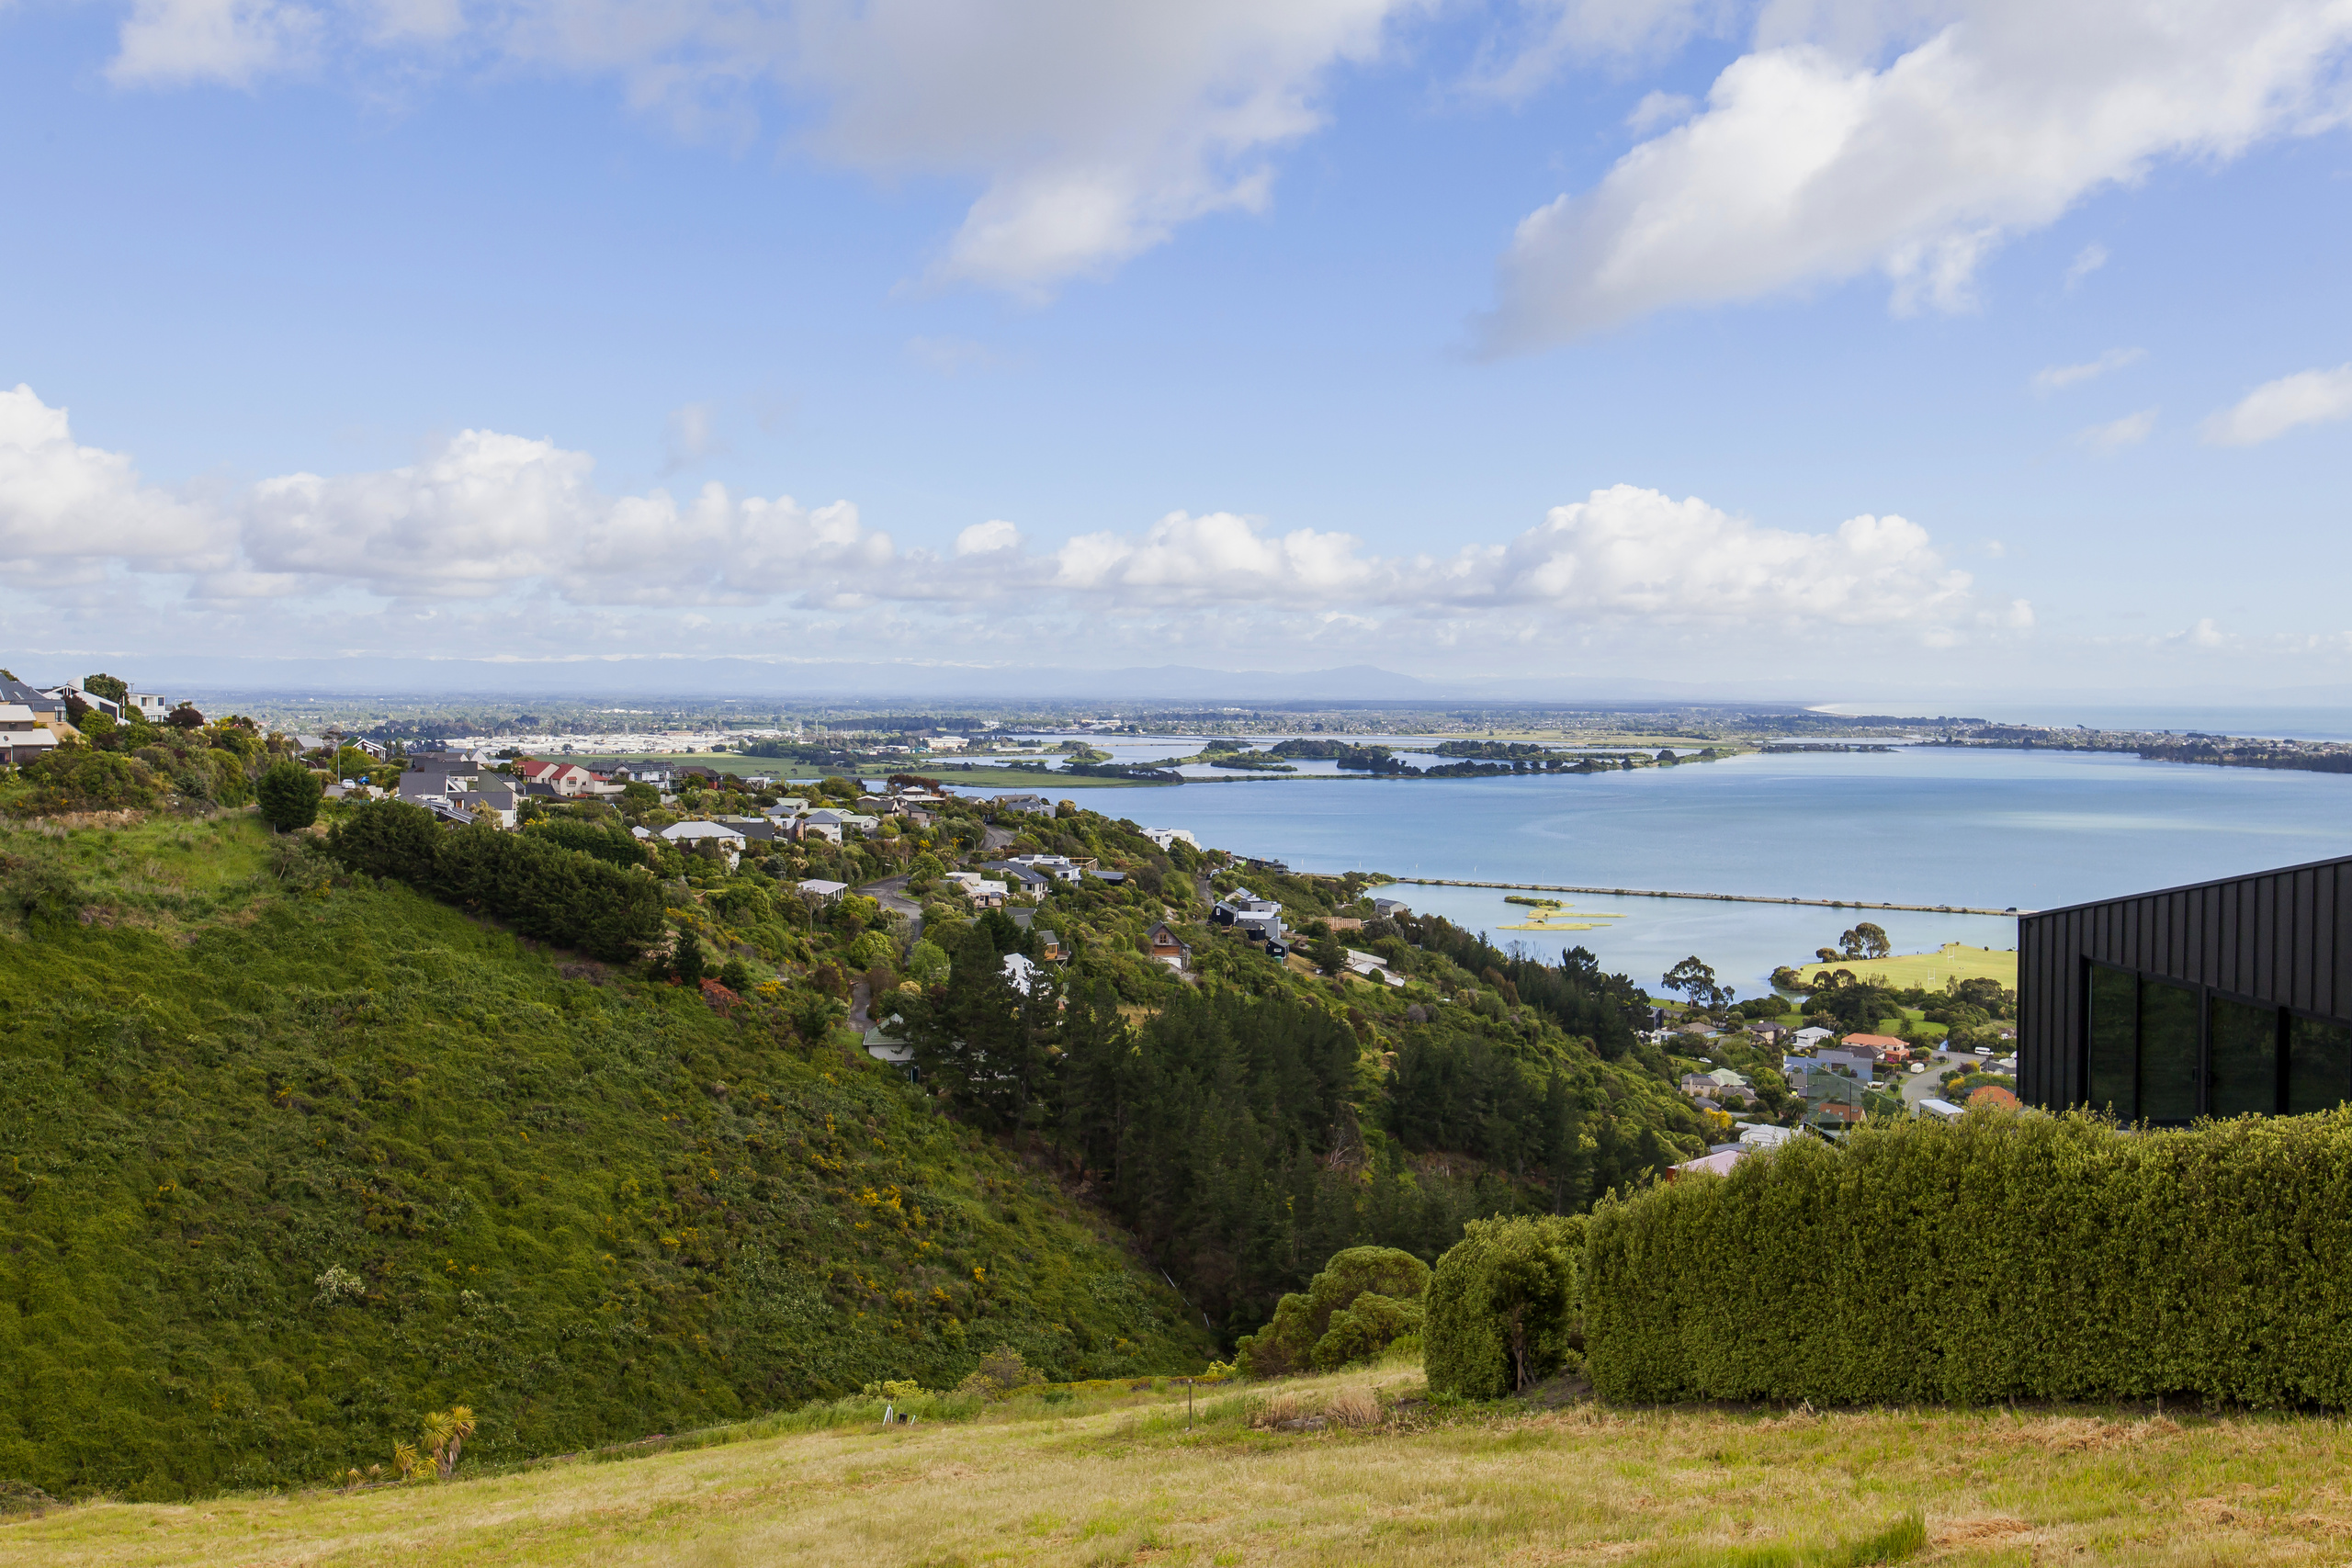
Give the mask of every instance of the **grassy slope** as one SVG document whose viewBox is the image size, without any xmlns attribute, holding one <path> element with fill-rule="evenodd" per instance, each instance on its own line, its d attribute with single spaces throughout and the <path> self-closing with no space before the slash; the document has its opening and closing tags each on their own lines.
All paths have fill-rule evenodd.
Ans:
<svg viewBox="0 0 2352 1568">
<path fill-rule="evenodd" d="M 47 879 L 45 908 L 0 938 L 9 1007 L 0 1024 L 0 1474 L 61 1494 L 104 1487 L 160 1498 L 220 1487 L 310 1482 L 346 1465 L 383 1461 L 424 1410 L 465 1401 L 481 1415 L 484 1457 L 514 1459 L 726 1418 L 890 1376 L 948 1383 L 1000 1340 L 1063 1375 L 1198 1367 L 1209 1342 L 1104 1226 L 1051 1186 L 918 1107 L 897 1077 L 853 1050 L 803 1049 L 727 1020 L 674 988 L 563 977 L 558 960 L 402 889 L 347 888 L 289 896 L 264 871 L 264 832 L 252 818 L 0 838 L 14 908 Z M 332 1266 L 359 1285 L 336 1296 L 317 1284 Z"/>
<path fill-rule="evenodd" d="M 1878 960 L 1838 960 L 1835 964 L 1815 959 L 1793 966 L 1808 977 L 1818 970 L 1841 968 L 1851 970 L 1858 979 L 1897 988 L 1918 987 L 1933 989 L 1941 987 L 1948 979 L 1993 978 L 2010 990 L 2018 984 L 2018 954 L 2014 949 L 1997 950 L 1949 942 L 1935 953 L 1896 955 Z"/>
<path fill-rule="evenodd" d="M 1407 1416 L 1361 1430 L 1288 1434 L 1252 1427 L 1271 1398 L 1311 1410 L 1336 1390 L 1381 1381 L 1391 1397 L 1417 1380 L 1391 1371 L 1207 1398 L 1190 1433 L 1181 1393 L 1138 1408 L 1018 1400 L 978 1421 L 847 1426 L 608 1464 L 578 1462 L 437 1486 L 211 1501 L 194 1508 L 101 1503 L 0 1528 L 0 1567 L 85 1568 L 219 1561 L 320 1563 L 639 1564 L 1097 1562 L 1148 1561 L 1171 1564 L 1603 1562 L 1638 1568 L 1740 1568 L 1902 1560 L 1951 1563 L 2318 1564 L 2340 1562 L 2352 1512 L 2342 1479 L 2352 1442 L 2339 1423 L 2301 1418 L 2151 1418 L 2144 1413 L 1871 1412 L 1823 1416 L 1569 1407 L 1544 1415 L 1505 1408 L 1436 1423 Z M 1924 1519 L 1925 1545 L 1889 1557 L 1853 1550 L 1915 1515 Z"/>
</svg>

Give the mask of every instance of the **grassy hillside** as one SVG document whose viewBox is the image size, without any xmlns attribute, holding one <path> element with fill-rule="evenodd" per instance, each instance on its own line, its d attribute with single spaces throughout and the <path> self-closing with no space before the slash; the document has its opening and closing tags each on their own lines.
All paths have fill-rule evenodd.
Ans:
<svg viewBox="0 0 2352 1568">
<path fill-rule="evenodd" d="M 853 1425 L 821 1426 L 617 1463 L 577 1461 L 481 1479 L 363 1492 L 218 1500 L 197 1508 L 98 1503 L 0 1528 L 0 1568 L 118 1568 L 192 1562 L 560 1565 L 853 1563 L 862 1568 L 973 1563 L 1363 1564 L 1610 1563 L 1624 1568 L 1844 1568 L 1870 1562 L 2332 1565 L 2352 1524 L 2341 1477 L 2352 1451 L 2340 1423 L 2098 1410 L 1853 1413 L 1477 1408 L 1449 1417 L 1399 1401 L 1419 1379 L 1390 1370 L 1205 1398 L 1189 1432 L 1182 1393 L 1016 1399 L 974 1419 L 881 1427 L 877 1401 Z"/>
<path fill-rule="evenodd" d="M 837 1043 L 805 1044 L 764 1010 L 723 1016 L 695 992 L 571 964 L 399 886 L 330 881 L 243 814 L 119 826 L 0 831 L 0 969 L 10 1002 L 0 1030 L 0 1475 L 64 1495 L 99 1488 L 146 1499 L 300 1482 L 386 1460 L 424 1411 L 462 1401 L 482 1417 L 473 1451 L 492 1463 L 731 1418 L 892 1376 L 951 1384 L 980 1352 L 1006 1341 L 1060 1377 L 1196 1368 L 1211 1347 L 1178 1301 L 1088 1209 L 920 1101 L 896 1076 Z"/>
<path fill-rule="evenodd" d="M 1833 964 L 1816 959 L 1792 966 L 1808 977 L 1818 971 L 1842 969 L 1851 971 L 1859 981 L 1896 988 L 1941 988 L 1948 980 L 1993 979 L 2005 988 L 2014 990 L 2018 982 L 2018 955 L 2015 949 L 1991 949 L 1951 942 L 1933 953 L 1894 955 L 1879 959 L 1838 959 Z"/>
</svg>

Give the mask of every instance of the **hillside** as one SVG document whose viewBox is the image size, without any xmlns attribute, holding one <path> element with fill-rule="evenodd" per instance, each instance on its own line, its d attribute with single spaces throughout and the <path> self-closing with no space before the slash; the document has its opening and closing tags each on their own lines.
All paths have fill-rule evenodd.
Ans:
<svg viewBox="0 0 2352 1568">
<path fill-rule="evenodd" d="M 2341 1480 L 2348 1448 L 2340 1423 L 2091 1409 L 1845 1413 L 1476 1407 L 1449 1416 L 1411 1403 L 1416 1375 L 1396 1368 L 1203 1397 L 1189 1432 L 1182 1391 L 1045 1391 L 967 1418 L 882 1427 L 879 1404 L 709 1437 L 726 1444 L 605 1463 L 583 1460 L 444 1484 L 221 1500 L 197 1508 L 98 1503 L 0 1528 L 0 1568 L 135 1568 L 192 1562 L 582 1565 L 801 1562 L 880 1568 L 920 1563 L 1414 1564 L 1606 1563 L 1624 1568 L 1849 1568 L 1908 1561 L 2012 1568 L 2028 1563 L 2323 1565 L 2339 1562 L 2351 1524 Z"/>
<path fill-rule="evenodd" d="M 476 1448 L 493 1462 L 723 1420 L 891 1376 L 952 1382 L 979 1351 L 1006 1341 L 1060 1377 L 1199 1367 L 1212 1342 L 1108 1225 L 1046 1178 L 930 1110 L 900 1079 L 835 1043 L 809 1045 L 752 1009 L 725 1018 L 697 994 L 555 955 L 398 886 L 329 880 L 309 856 L 276 856 L 257 818 L 235 814 L 70 831 L 24 827 L 0 836 L 0 966 L 11 1002 L 0 1037 L 0 1474 L 64 1496 L 99 1488 L 139 1498 L 298 1483 L 385 1460 L 424 1411 L 463 1401 L 485 1416 Z"/>
</svg>

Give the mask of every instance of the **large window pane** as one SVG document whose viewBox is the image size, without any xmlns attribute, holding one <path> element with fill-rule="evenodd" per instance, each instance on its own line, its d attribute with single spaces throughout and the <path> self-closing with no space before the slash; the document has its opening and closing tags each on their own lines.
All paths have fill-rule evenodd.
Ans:
<svg viewBox="0 0 2352 1568">
<path fill-rule="evenodd" d="M 2186 1122 L 2198 1115 L 2199 1009 L 2197 990 L 2155 980 L 2142 981 L 2140 996 L 2139 1072 L 2139 1115 L 2144 1122 Z"/>
<path fill-rule="evenodd" d="M 2211 1115 L 2274 1114 L 2278 1109 L 2278 1009 L 2246 1005 L 2216 998 L 2210 1004 L 2208 1048 L 2208 1111 Z"/>
<path fill-rule="evenodd" d="M 2126 1122 L 2137 1117 L 2136 1074 L 2137 980 L 2131 973 L 2101 965 L 2092 965 L 2089 977 L 2090 1002 L 2087 1101 L 2094 1110 L 2109 1111 Z"/>
<path fill-rule="evenodd" d="M 2288 1024 L 2289 1055 L 2288 1112 L 2302 1113 L 2330 1109 L 2352 1096 L 2352 1029 L 2343 1024 L 2290 1016 Z"/>
</svg>

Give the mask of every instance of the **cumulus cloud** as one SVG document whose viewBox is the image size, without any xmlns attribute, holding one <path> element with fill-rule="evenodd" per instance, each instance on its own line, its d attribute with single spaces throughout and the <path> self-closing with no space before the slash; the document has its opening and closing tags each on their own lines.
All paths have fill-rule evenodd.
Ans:
<svg viewBox="0 0 2352 1568">
<path fill-rule="evenodd" d="M 2131 366 L 2146 357 L 2144 350 L 2135 347 L 2110 350 L 2093 360 L 2073 365 L 2048 367 L 2036 374 L 2031 384 L 2037 392 L 2046 393 L 2096 378 L 2110 371 Z"/>
<path fill-rule="evenodd" d="M 2233 407 L 2215 413 L 2203 423 L 2201 434 L 2205 443 L 2222 446 L 2249 446 L 2267 442 L 2302 425 L 2352 418 L 2352 362 L 2331 370 L 2313 369 L 2281 378 L 2259 386 Z"/>
<path fill-rule="evenodd" d="M 2088 427 L 2077 433 L 2075 438 L 2078 444 L 2099 455 L 2111 455 L 2144 442 L 2155 425 L 2158 410 L 2150 408 L 2105 423 Z"/>
<path fill-rule="evenodd" d="M 1004 520 L 991 520 L 966 527 L 957 535 L 955 553 L 959 557 L 990 554 L 1019 548 L 1025 541 L 1015 525 Z"/>
<path fill-rule="evenodd" d="M 1875 271 L 1890 278 L 1896 309 L 1968 309 L 1980 262 L 2008 235 L 2046 225 L 2096 189 L 2137 179 L 2162 158 L 2231 158 L 2262 139 L 2341 123 L 2340 61 L 2352 38 L 2352 6 L 2336 0 L 2188 0 L 2158 8 L 2139 0 L 2091 0 L 2058 8 L 2032 0 L 1946 0 L 1835 6 L 1791 0 L 1763 7 L 1754 49 L 1721 72 L 1699 116 L 1633 148 L 1591 191 L 1562 197 L 1524 219 L 1501 265 L 1499 305 L 1483 326 L 1487 347 L 1501 352 L 1573 338 L 1668 307 L 1743 300 Z"/>
<path fill-rule="evenodd" d="M 1778 636 L 1846 627 L 1901 628 L 1929 646 L 2030 626 L 2027 605 L 1984 605 L 1921 526 L 1897 515 L 1856 515 L 1822 533 L 1766 527 L 1699 500 L 1623 484 L 1558 507 L 1516 536 L 1436 554 L 1381 555 L 1345 531 L 1275 528 L 1234 512 L 1171 513 L 1136 530 L 1095 530 L 1036 550 L 1012 522 L 995 518 L 963 528 L 950 556 L 899 548 L 845 501 L 810 509 L 787 497 L 739 496 L 714 481 L 681 500 L 665 490 L 614 496 L 596 487 L 593 458 L 544 439 L 469 429 L 403 467 L 333 476 L 303 472 L 266 479 L 199 508 L 142 481 L 127 457 L 73 443 L 64 414 L 22 388 L 0 396 L 0 553 L 57 565 L 178 575 L 199 604 L 318 604 L 355 592 L 418 607 L 550 602 L 579 607 L 768 605 L 932 618 L 966 639 L 1001 637 L 1045 615 L 1119 615 L 1137 624 L 1283 626 L 1291 636 L 1337 637 L 1396 623 L 1442 641 L 1475 635 L 1538 641 L 1580 626 L 1717 624 Z"/>
<path fill-rule="evenodd" d="M 306 65 L 325 27 L 320 11 L 278 0 L 138 0 L 120 30 L 118 53 L 107 72 L 118 85 L 157 85 L 208 81 L 245 87 L 258 77 Z"/>
<path fill-rule="evenodd" d="M 226 531 L 218 517 L 144 482 L 128 457 L 74 442 L 67 409 L 45 406 L 28 384 L 0 393 L 0 560 L 21 570 L 53 568 L 56 563 L 119 558 L 158 570 L 225 565 Z"/>
</svg>

